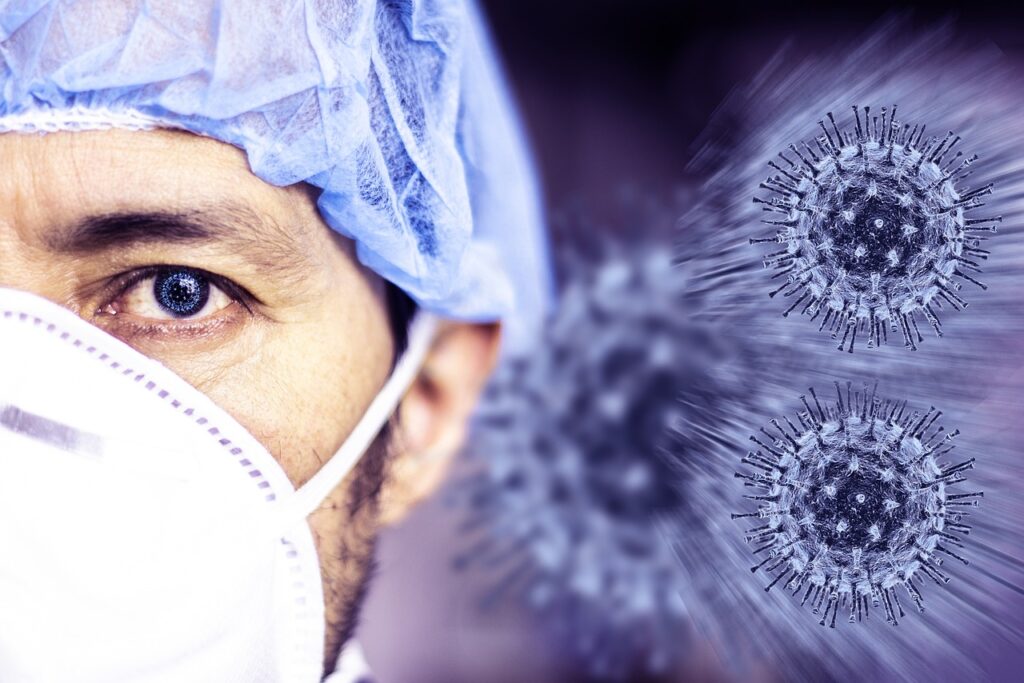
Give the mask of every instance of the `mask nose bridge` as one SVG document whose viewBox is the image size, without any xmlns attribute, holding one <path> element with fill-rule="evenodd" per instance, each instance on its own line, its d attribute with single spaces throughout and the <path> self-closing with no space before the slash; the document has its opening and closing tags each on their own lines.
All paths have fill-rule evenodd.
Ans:
<svg viewBox="0 0 1024 683">
<path fill-rule="evenodd" d="M 0 426 L 9 431 L 60 449 L 71 453 L 99 460 L 103 451 L 103 441 L 100 436 L 83 431 L 77 428 L 22 409 L 15 405 L 0 402 Z"/>
<path fill-rule="evenodd" d="M 88 323 L 71 311 L 35 293 L 13 288 L 0 287 L 0 436 L 24 439 L 67 455 L 141 476 L 184 483 L 209 474 L 211 466 L 226 470 L 237 464 L 221 465 L 222 459 L 204 457 L 206 442 L 245 464 L 249 476 L 239 488 L 251 491 L 256 486 L 261 503 L 272 499 L 272 491 L 291 491 L 282 484 L 288 478 L 259 442 L 204 396 L 159 363 Z M 160 423 L 165 430 L 173 421 L 177 425 L 171 442 L 139 429 L 139 416 L 145 414 L 144 424 Z M 74 390 L 53 401 L 43 398 L 47 392 L 59 391 L 67 376 L 72 378 Z M 114 407 L 128 401 L 134 410 L 127 416 Z M 6 366 L 17 369 L 14 383 L 3 373 Z M 76 368 L 89 368 L 89 380 L 75 374 Z M 105 416 L 94 425 L 91 421 L 99 412 Z M 105 400 L 116 394 L 120 403 Z"/>
</svg>

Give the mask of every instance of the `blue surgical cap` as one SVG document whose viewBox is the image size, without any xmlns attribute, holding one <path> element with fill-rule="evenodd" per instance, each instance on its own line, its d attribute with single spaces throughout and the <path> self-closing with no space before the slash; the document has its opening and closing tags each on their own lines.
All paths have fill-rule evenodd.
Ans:
<svg viewBox="0 0 1024 683">
<path fill-rule="evenodd" d="M 359 259 L 430 311 L 466 320 L 505 319 L 513 338 L 530 333 L 548 305 L 550 284 L 539 194 L 524 139 L 482 21 L 471 0 L 79 0 L 0 0 L 0 132 L 163 127 L 183 129 L 243 148 L 253 172 L 267 183 L 281 186 L 305 182 L 322 189 L 317 205 L 326 224 L 356 242 Z"/>
</svg>

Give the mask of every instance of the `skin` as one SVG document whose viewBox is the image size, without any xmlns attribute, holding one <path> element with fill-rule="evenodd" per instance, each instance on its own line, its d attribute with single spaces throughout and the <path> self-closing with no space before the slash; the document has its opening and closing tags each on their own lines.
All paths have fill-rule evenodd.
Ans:
<svg viewBox="0 0 1024 683">
<path fill-rule="evenodd" d="M 385 282 L 356 261 L 353 243 L 327 228 L 316 211 L 314 190 L 306 186 L 274 187 L 253 176 L 240 150 L 209 139 L 173 131 L 100 131 L 0 137 L 0 286 L 29 291 L 48 298 L 170 368 L 229 412 L 271 452 L 297 487 L 305 483 L 340 446 L 389 375 L 395 352 L 385 300 Z M 351 633 L 372 564 L 374 540 L 383 525 L 394 523 L 441 482 L 446 466 L 465 438 L 466 422 L 495 359 L 500 335 L 497 326 L 448 322 L 442 327 L 418 380 L 403 401 L 397 416 L 356 468 L 309 518 L 317 543 L 327 604 L 326 673 L 332 670 L 341 644 Z M 221 233 L 211 238 L 123 240 L 116 231 L 86 245 L 74 242 L 83 222 L 104 216 L 155 212 L 188 217 L 198 225 L 217 225 Z M 192 318 L 178 320 L 161 308 L 153 293 L 152 266 L 185 266 L 217 276 L 208 305 Z"/>
</svg>

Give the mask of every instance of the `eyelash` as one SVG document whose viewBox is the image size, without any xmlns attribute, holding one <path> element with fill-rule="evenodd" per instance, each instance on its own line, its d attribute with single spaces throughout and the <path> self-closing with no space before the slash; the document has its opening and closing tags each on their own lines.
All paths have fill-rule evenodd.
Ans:
<svg viewBox="0 0 1024 683">
<path fill-rule="evenodd" d="M 258 303 L 255 297 L 244 288 L 229 279 L 202 269 L 187 266 L 167 264 L 163 265 L 148 266 L 115 276 L 114 295 L 108 298 L 107 305 L 123 296 L 133 287 L 147 279 L 152 278 L 175 271 L 189 271 L 203 277 L 226 294 L 229 298 L 243 306 L 249 313 L 253 313 L 252 304 Z"/>
<path fill-rule="evenodd" d="M 210 338 L 215 335 L 225 334 L 230 329 L 237 328 L 242 321 L 236 317 L 214 314 L 203 318 L 163 319 L 148 319 L 130 315 L 118 315 L 113 309 L 115 304 L 130 293 L 132 289 L 148 279 L 178 271 L 188 271 L 206 279 L 210 285 L 219 288 L 233 303 L 237 303 L 250 317 L 257 314 L 253 307 L 262 302 L 244 288 L 226 277 L 194 267 L 169 264 L 162 264 L 135 269 L 112 277 L 103 298 L 104 303 L 96 309 L 97 322 L 111 333 L 129 343 L 150 339 L 154 341 Z"/>
</svg>

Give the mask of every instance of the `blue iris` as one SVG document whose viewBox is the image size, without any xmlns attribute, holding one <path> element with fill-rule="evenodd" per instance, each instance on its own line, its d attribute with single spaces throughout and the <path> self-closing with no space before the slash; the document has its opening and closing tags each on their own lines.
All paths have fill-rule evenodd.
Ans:
<svg viewBox="0 0 1024 683">
<path fill-rule="evenodd" d="M 194 271 L 186 269 L 175 269 L 166 271 L 156 276 L 154 283 L 154 295 L 159 305 L 171 315 L 181 318 L 193 316 L 202 310 L 209 298 L 209 282 L 205 277 Z"/>
</svg>

